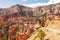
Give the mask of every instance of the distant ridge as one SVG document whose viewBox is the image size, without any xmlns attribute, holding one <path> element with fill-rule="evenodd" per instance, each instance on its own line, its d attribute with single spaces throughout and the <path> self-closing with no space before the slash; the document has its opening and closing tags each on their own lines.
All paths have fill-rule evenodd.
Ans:
<svg viewBox="0 0 60 40">
<path fill-rule="evenodd" d="M 60 3 L 57 3 L 57 4 L 51 4 L 51 5 L 47 5 L 47 6 L 39 6 L 35 8 L 27 7 L 27 6 L 19 5 L 19 4 L 14 5 L 8 8 L 0 8 L 0 17 L 1 15 L 6 15 L 6 12 L 8 15 L 16 13 L 22 16 L 29 16 L 29 17 L 32 17 L 32 16 L 40 16 L 46 13 L 44 13 L 45 11 L 48 12 L 47 10 L 50 10 L 50 11 L 53 10 L 53 12 L 54 12 L 54 9 L 56 9 L 55 7 L 57 7 L 60 6 Z M 59 8 L 57 8 L 57 10 L 59 10 Z M 42 10 L 43 12 L 40 12 Z M 46 11 L 45 9 L 47 9 Z M 52 13 L 53 15 L 54 13 Z M 53 8 L 51 9 L 51 8 Z M 43 8 L 43 9 L 42 8 Z M 43 9 L 44 9 L 44 10 Z M 51 12 L 50 12 L 51 13 Z"/>
</svg>

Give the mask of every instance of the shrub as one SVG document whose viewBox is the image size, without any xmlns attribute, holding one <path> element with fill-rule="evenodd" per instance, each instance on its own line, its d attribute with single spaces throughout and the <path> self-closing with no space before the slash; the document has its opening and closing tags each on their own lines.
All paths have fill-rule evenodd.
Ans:
<svg viewBox="0 0 60 40">
<path fill-rule="evenodd" d="M 34 40 L 38 37 L 41 39 L 39 40 L 44 40 L 45 34 L 43 30 L 38 30 L 38 34 L 34 39 Z"/>
</svg>

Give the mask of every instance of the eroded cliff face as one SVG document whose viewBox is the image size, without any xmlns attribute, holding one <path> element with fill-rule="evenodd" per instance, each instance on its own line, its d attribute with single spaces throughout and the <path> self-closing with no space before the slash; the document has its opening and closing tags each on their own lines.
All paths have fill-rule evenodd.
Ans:
<svg viewBox="0 0 60 40">
<path fill-rule="evenodd" d="M 55 17 L 56 19 L 56 16 L 60 16 L 60 4 L 56 4 L 45 6 L 39 7 L 32 9 L 34 8 L 31 8 L 17 4 L 18 5 L 15 5 L 11 7 L 2 9 L 1 7 L 0 12 L 0 20 L 1 25 L 0 25 L 2 28 L 1 29 L 2 31 L 4 27 L 5 32 L 9 33 L 8 36 L 8 40 L 26 40 L 30 37 L 31 33 L 32 33 L 38 29 L 42 27 L 46 27 L 49 26 L 50 28 L 49 24 L 50 26 L 55 19 L 56 21 Z M 2 24 L 1 22 L 2 20 L 3 22 Z M 55 25 L 54 23 L 53 27 Z M 60 22 L 60 19 L 59 20 Z M 51 27 L 52 27 L 52 26 L 51 25 Z"/>
<path fill-rule="evenodd" d="M 0 15 L 11 15 L 9 16 L 14 15 L 15 15 L 16 12 L 18 14 L 16 15 L 23 16 L 28 16 L 26 15 L 31 16 L 33 15 L 32 10 L 33 9 L 25 6 L 24 6 L 17 4 L 13 6 L 10 6 L 12 7 L 2 9 L 1 7 L 0 11 Z"/>
</svg>

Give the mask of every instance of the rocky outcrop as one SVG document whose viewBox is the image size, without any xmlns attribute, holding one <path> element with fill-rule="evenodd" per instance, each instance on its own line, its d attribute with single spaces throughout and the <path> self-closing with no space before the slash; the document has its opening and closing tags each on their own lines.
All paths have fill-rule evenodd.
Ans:
<svg viewBox="0 0 60 40">
<path fill-rule="evenodd" d="M 45 34 L 44 40 L 60 40 L 60 19 L 57 15 L 56 17 L 55 15 L 54 20 L 45 22 L 49 25 L 48 26 L 40 28 L 39 30 L 43 30 L 43 31 Z M 40 38 L 41 37 L 37 36 L 39 33 L 38 29 L 37 31 L 33 32 L 29 38 L 26 40 L 40 40 Z M 40 34 L 40 35 L 41 35 L 42 34 Z"/>
</svg>

